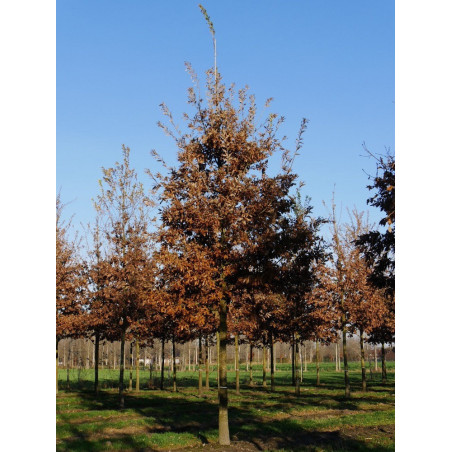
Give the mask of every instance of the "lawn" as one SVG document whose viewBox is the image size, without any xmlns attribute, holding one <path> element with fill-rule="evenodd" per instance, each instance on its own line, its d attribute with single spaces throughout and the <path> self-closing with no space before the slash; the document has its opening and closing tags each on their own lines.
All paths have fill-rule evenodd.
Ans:
<svg viewBox="0 0 452 452">
<path fill-rule="evenodd" d="M 394 451 L 394 363 L 388 363 L 388 383 L 382 386 L 380 374 L 374 374 L 372 380 L 368 379 L 368 392 L 361 392 L 359 363 L 352 363 L 350 373 L 352 388 L 352 399 L 344 399 L 343 373 L 334 371 L 334 363 L 324 363 L 321 368 L 321 386 L 315 387 L 315 365 L 310 365 L 304 375 L 301 396 L 296 397 L 291 382 L 290 365 L 278 365 L 276 376 L 276 390 L 272 392 L 262 386 L 261 368 L 257 366 L 253 370 L 255 387 L 248 386 L 249 373 L 241 372 L 241 394 L 235 395 L 234 372 L 229 372 L 229 416 L 231 440 L 231 448 L 221 448 L 217 443 L 217 398 L 215 369 L 210 374 L 210 389 L 199 398 L 197 388 L 198 372 L 178 372 L 178 392 L 172 392 L 167 372 L 165 376 L 167 386 L 165 390 L 148 389 L 149 371 L 140 371 L 141 391 L 126 392 L 124 411 L 118 410 L 117 380 L 118 371 L 100 369 L 101 392 L 97 398 L 92 392 L 93 370 L 70 371 L 71 387 L 66 391 L 66 370 L 60 370 L 60 391 L 57 397 L 57 451 L 97 451 L 110 450 L 135 451 L 174 450 L 188 448 L 192 450 L 226 450 L 249 451 L 263 450 L 337 451 Z M 129 375 L 127 370 L 125 382 L 127 388 Z"/>
</svg>

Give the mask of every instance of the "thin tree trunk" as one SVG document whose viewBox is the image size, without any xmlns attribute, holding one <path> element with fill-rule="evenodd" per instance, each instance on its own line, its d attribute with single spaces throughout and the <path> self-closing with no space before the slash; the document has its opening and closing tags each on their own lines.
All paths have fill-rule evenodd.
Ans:
<svg viewBox="0 0 452 452">
<path fill-rule="evenodd" d="M 95 370 L 95 371 L 94 391 L 96 395 L 97 396 L 99 392 L 99 332 L 96 332 L 95 337 L 95 364 L 94 362 Z"/>
<path fill-rule="evenodd" d="M 345 397 L 348 398 L 350 397 L 350 382 L 348 372 L 347 346 L 346 335 L 346 317 L 345 313 L 343 313 L 341 318 L 342 322 L 342 332 L 343 350 L 344 370 L 345 392 Z M 343 294 L 342 296 L 342 304 L 343 302 Z"/>
<path fill-rule="evenodd" d="M 267 383 L 266 376 L 267 371 L 266 366 L 267 368 L 266 357 L 266 347 L 264 342 L 263 344 L 263 367 L 262 365 L 263 373 L 263 381 L 262 383 L 263 387 L 267 387 Z"/>
<path fill-rule="evenodd" d="M 249 370 L 249 351 L 246 355 L 246 372 L 250 371 Z M 248 344 L 248 349 L 250 349 L 251 345 L 252 344 Z"/>
<path fill-rule="evenodd" d="M 133 389 L 133 345 L 132 341 L 130 341 L 129 354 L 129 391 L 131 392 Z"/>
<path fill-rule="evenodd" d="M 304 364 L 304 371 L 307 372 L 307 345 L 305 345 L 304 348 L 305 355 Z"/>
<path fill-rule="evenodd" d="M 249 381 L 250 386 L 254 386 L 253 375 L 253 365 L 252 367 L 253 361 L 253 355 L 254 347 L 251 343 L 250 346 L 250 364 L 249 368 L 250 374 L 250 383 Z"/>
<path fill-rule="evenodd" d="M 382 342 L 382 346 L 381 350 L 382 354 L 382 383 L 385 384 L 386 384 L 387 380 L 387 373 L 386 364 L 385 353 L 385 349 L 384 342 Z"/>
<path fill-rule="evenodd" d="M 71 361 L 72 355 L 71 350 L 72 344 L 72 340 L 69 344 L 68 342 L 68 354 L 66 366 L 67 374 L 67 389 L 70 389 L 70 370 L 69 372 Z"/>
<path fill-rule="evenodd" d="M 274 349 L 273 336 L 274 335 L 270 334 L 270 347 L 271 361 L 270 365 L 271 369 L 271 391 L 272 393 L 275 389 L 275 384 L 274 375 L 275 371 L 274 354 Z"/>
<path fill-rule="evenodd" d="M 319 386 L 320 384 L 320 371 L 319 354 L 319 342 L 317 338 L 316 340 L 316 386 Z"/>
<path fill-rule="evenodd" d="M 295 334 L 292 334 L 291 354 L 292 368 L 292 385 L 295 386 L 296 384 L 296 373 L 295 369 L 296 365 L 296 349 L 298 349 L 298 346 L 295 345 Z"/>
<path fill-rule="evenodd" d="M 177 388 L 176 371 L 176 353 L 175 338 L 173 334 L 172 343 L 172 353 L 173 373 L 173 391 L 176 392 L 177 392 Z"/>
<path fill-rule="evenodd" d="M 302 345 L 304 345 L 300 342 L 299 348 L 300 368 L 300 385 L 302 384 L 303 380 L 303 360 Z"/>
<path fill-rule="evenodd" d="M 299 347 L 298 334 L 293 336 L 293 356 L 292 365 L 293 373 L 295 370 L 295 392 L 297 396 L 300 396 L 300 372 L 298 366 L 298 359 Z"/>
<path fill-rule="evenodd" d="M 227 300 L 223 297 L 220 302 L 219 323 L 220 354 L 219 358 L 220 372 L 220 384 L 218 392 L 219 402 L 219 445 L 229 445 L 230 443 L 228 415 L 228 400 L 227 377 L 227 358 L 226 354 L 227 336 Z"/>
<path fill-rule="evenodd" d="M 59 341 L 57 337 L 56 342 L 56 392 L 58 395 L 58 391 L 59 369 L 59 364 L 58 349 L 58 345 Z"/>
<path fill-rule="evenodd" d="M 374 352 L 375 368 L 376 373 L 378 370 L 377 352 L 377 348 L 375 343 L 374 346 Z"/>
<path fill-rule="evenodd" d="M 338 361 L 339 361 L 338 357 L 339 359 L 338 352 L 338 344 L 336 341 L 335 348 L 335 354 L 336 368 L 336 372 L 340 371 L 339 370 Z"/>
<path fill-rule="evenodd" d="M 198 395 L 202 397 L 203 389 L 202 366 L 202 339 L 200 334 L 199 338 L 199 342 L 198 361 Z"/>
<path fill-rule="evenodd" d="M 235 366 L 236 394 L 239 395 L 240 393 L 240 387 L 239 368 L 239 358 L 238 339 L 238 335 L 236 332 L 235 337 Z"/>
<path fill-rule="evenodd" d="M 100 358 L 101 368 L 104 369 L 104 343 L 102 343 L 101 347 L 101 351 Z"/>
<path fill-rule="evenodd" d="M 149 373 L 150 371 L 149 378 L 149 387 L 153 387 L 154 386 L 153 375 L 154 360 L 150 351 L 149 356 Z"/>
<path fill-rule="evenodd" d="M 190 341 L 188 344 L 188 370 L 190 373 L 191 369 L 191 362 L 190 345 Z"/>
<path fill-rule="evenodd" d="M 125 341 L 125 329 L 123 326 L 121 333 L 120 357 L 120 368 L 119 387 L 120 409 L 124 409 L 124 375 Z"/>
<path fill-rule="evenodd" d="M 137 338 L 135 345 L 136 345 L 135 349 L 136 355 L 135 361 L 136 367 L 136 392 L 139 392 L 140 390 L 140 380 L 139 355 L 140 351 L 139 342 Z"/>
<path fill-rule="evenodd" d="M 216 335 L 217 341 L 217 383 L 218 389 L 220 386 L 220 380 L 219 363 L 219 333 L 218 331 Z"/>
<path fill-rule="evenodd" d="M 160 385 L 160 389 L 163 390 L 164 382 L 164 343 L 165 341 L 163 337 L 161 340 L 161 372 Z"/>
<path fill-rule="evenodd" d="M 209 375 L 210 371 L 209 366 L 209 350 L 210 348 L 208 344 L 208 339 L 206 335 L 205 344 L 205 378 L 206 376 L 205 386 L 206 390 L 209 390 Z"/>
<path fill-rule="evenodd" d="M 360 348 L 361 360 L 362 380 L 362 390 L 366 392 L 366 370 L 365 363 L 364 344 L 363 331 L 361 327 L 360 332 Z"/>
</svg>

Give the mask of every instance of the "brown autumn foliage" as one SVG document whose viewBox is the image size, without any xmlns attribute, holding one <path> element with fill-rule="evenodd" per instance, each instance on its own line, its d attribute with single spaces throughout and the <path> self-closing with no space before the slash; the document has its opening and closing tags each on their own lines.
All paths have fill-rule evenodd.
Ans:
<svg viewBox="0 0 452 452">
<path fill-rule="evenodd" d="M 76 336 L 80 334 L 83 327 L 83 292 L 85 284 L 83 277 L 83 268 L 79 254 L 79 248 L 80 244 L 76 237 L 72 239 L 69 237 L 70 231 L 71 221 L 65 221 L 62 216 L 64 207 L 59 193 L 56 199 L 56 335 L 57 341 L 65 337 Z"/>
<path fill-rule="evenodd" d="M 151 257 L 152 240 L 149 231 L 149 207 L 153 205 L 144 192 L 143 186 L 137 179 L 136 171 L 130 167 L 130 149 L 122 146 L 123 158 L 122 163 L 116 162 L 114 167 L 106 169 L 102 167 L 103 177 L 99 182 L 101 191 L 94 206 L 105 218 L 103 232 L 107 246 L 106 266 L 103 272 L 102 295 L 103 313 L 107 315 L 108 323 L 105 324 L 105 334 L 111 337 L 119 338 L 121 342 L 120 383 L 120 407 L 124 407 L 123 388 L 124 358 L 124 346 L 126 338 L 131 339 L 140 322 L 152 309 L 155 271 Z"/>
<path fill-rule="evenodd" d="M 227 422 L 227 400 L 225 350 L 228 335 L 227 314 L 232 298 L 242 290 L 240 281 L 248 278 L 263 278 L 263 274 L 255 271 L 259 266 L 258 257 L 262 255 L 262 242 L 257 237 L 274 236 L 273 229 L 290 208 L 291 204 L 288 193 L 296 177 L 291 171 L 292 157 L 275 135 L 283 119 L 269 113 L 261 129 L 255 126 L 256 107 L 254 97 L 247 95 L 246 89 L 239 90 L 236 100 L 234 86 L 227 90 L 212 70 L 207 72 L 207 106 L 193 89 L 189 89 L 189 104 L 196 109 L 192 117 L 185 115 L 188 131 L 182 135 L 173 122 L 171 114 L 164 105 L 163 110 L 170 122 L 169 126 L 162 126 L 166 132 L 174 138 L 178 149 L 178 168 L 170 168 L 167 175 L 153 175 L 156 182 L 155 190 L 161 189 L 161 201 L 160 260 L 163 266 L 171 266 L 184 277 L 180 279 L 182 296 L 180 300 L 196 326 L 211 323 L 212 312 L 218 317 L 220 348 L 220 437 L 224 434 L 225 441 L 229 441 Z M 268 160 L 277 151 L 282 152 L 282 172 L 273 178 L 267 174 Z M 301 145 L 301 129 L 297 150 Z M 189 67 L 196 85 L 196 78 Z"/>
</svg>

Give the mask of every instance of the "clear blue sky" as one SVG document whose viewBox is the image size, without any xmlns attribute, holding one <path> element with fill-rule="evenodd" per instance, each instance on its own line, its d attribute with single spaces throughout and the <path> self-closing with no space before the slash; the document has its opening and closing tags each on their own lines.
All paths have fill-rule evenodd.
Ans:
<svg viewBox="0 0 452 452">
<path fill-rule="evenodd" d="M 247 84 L 261 106 L 268 97 L 274 97 L 273 110 L 287 118 L 282 131 L 288 138 L 288 144 L 294 143 L 301 118 L 306 117 L 310 122 L 304 137 L 304 146 L 294 165 L 294 170 L 306 184 L 304 192 L 311 197 L 317 214 L 326 215 L 322 200 L 329 202 L 335 184 L 337 204 L 345 207 L 367 210 L 367 177 L 362 169 L 374 174 L 375 162 L 363 157 L 362 142 L 375 153 L 384 153 L 386 146 L 394 150 L 394 5 L 392 1 L 332 0 L 271 1 L 265 0 L 217 1 L 202 1 L 216 27 L 218 66 L 227 85 L 234 81 L 239 88 Z M 149 152 L 153 147 L 170 162 L 175 162 L 176 147 L 155 123 L 163 118 L 158 105 L 165 102 L 178 120 L 187 109 L 186 92 L 191 83 L 183 63 L 188 60 L 200 75 L 213 64 L 212 43 L 208 28 L 197 6 L 200 1 L 178 0 L 162 2 L 147 0 L 112 1 L 64 0 L 57 3 L 57 185 L 65 202 L 73 201 L 66 209 L 67 214 L 75 214 L 74 225 L 91 220 L 94 215 L 90 199 L 97 195 L 101 166 L 110 167 L 120 158 L 123 143 L 131 148 L 131 161 L 145 184 L 149 183 L 144 168 L 157 168 Z M 378 221 L 380 212 L 369 207 L 371 220 Z"/>
</svg>

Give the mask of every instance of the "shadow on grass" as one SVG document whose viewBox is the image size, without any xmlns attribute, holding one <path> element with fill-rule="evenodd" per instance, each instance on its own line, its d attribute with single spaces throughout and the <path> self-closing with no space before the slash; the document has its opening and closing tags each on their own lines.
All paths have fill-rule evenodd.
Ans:
<svg viewBox="0 0 452 452">
<path fill-rule="evenodd" d="M 158 437 L 163 433 L 174 433 L 178 448 L 188 446 L 219 450 L 298 450 L 313 451 L 320 447 L 326 451 L 371 451 L 380 452 L 394 450 L 391 448 L 369 444 L 359 439 L 345 435 L 340 431 L 316 431 L 304 429 L 293 417 L 278 418 L 269 416 L 296 406 L 302 407 L 306 405 L 313 406 L 331 407 L 335 409 L 358 410 L 358 402 L 368 402 L 375 403 L 375 397 L 370 398 L 362 397 L 356 401 L 329 394 L 308 394 L 297 399 L 292 392 L 280 391 L 272 393 L 254 388 L 248 395 L 245 391 L 244 396 L 262 393 L 269 405 L 265 407 L 267 416 L 259 416 L 256 412 L 259 400 L 242 400 L 238 397 L 231 404 L 229 411 L 229 420 L 232 443 L 230 447 L 219 449 L 215 441 L 217 434 L 217 423 L 218 409 L 215 397 L 196 399 L 192 396 L 189 400 L 182 394 L 163 393 L 159 391 L 145 391 L 138 394 L 128 393 L 125 397 L 126 409 L 148 422 L 136 429 L 128 428 L 122 433 L 120 429 L 114 432 L 100 431 L 96 434 L 89 434 L 83 431 L 83 425 L 66 423 L 71 437 L 60 439 L 57 450 L 62 451 L 99 451 L 111 449 L 137 451 L 150 451 L 171 448 L 172 443 L 160 443 Z M 118 393 L 104 392 L 97 397 L 92 393 L 82 392 L 78 394 L 82 410 L 116 410 L 118 406 Z M 183 434 L 190 434 L 184 444 Z M 64 414 L 60 414 L 60 418 L 65 422 Z M 84 424 L 91 422 L 89 417 Z"/>
</svg>

